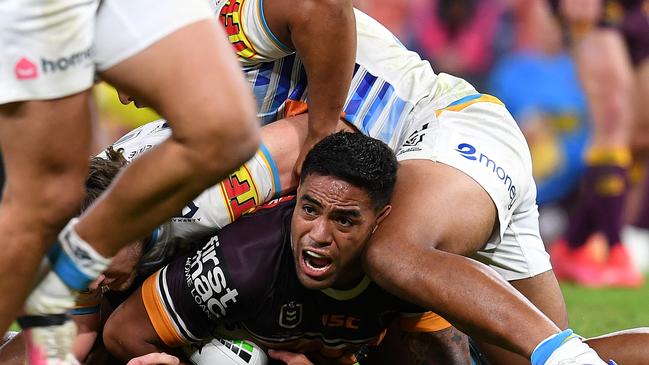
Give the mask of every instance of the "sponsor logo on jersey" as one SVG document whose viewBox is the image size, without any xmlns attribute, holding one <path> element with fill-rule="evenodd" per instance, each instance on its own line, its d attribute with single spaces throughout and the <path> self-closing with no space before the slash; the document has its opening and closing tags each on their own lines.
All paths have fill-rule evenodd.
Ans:
<svg viewBox="0 0 649 365">
<path fill-rule="evenodd" d="M 322 319 L 322 325 L 326 327 L 331 327 L 335 328 L 342 327 L 349 329 L 359 329 L 360 318 L 343 314 L 323 314 Z"/>
<path fill-rule="evenodd" d="M 219 245 L 218 236 L 214 236 L 192 257 L 188 258 L 185 264 L 185 277 L 191 293 L 195 301 L 208 316 L 209 318 L 218 319 L 227 315 L 228 304 L 237 303 L 238 291 L 229 287 L 229 284 L 217 254 L 216 249 Z"/>
<path fill-rule="evenodd" d="M 517 197 L 517 188 L 511 177 L 503 167 L 499 166 L 497 162 L 483 153 L 479 153 L 475 147 L 467 143 L 461 143 L 457 146 L 456 150 L 461 156 L 469 160 L 477 162 L 492 172 L 496 177 L 502 181 L 508 192 L 509 201 L 507 209 L 511 209 Z"/>
<path fill-rule="evenodd" d="M 225 204 L 228 210 L 231 222 L 235 220 L 243 214 L 251 212 L 259 205 L 260 201 L 259 195 L 253 179 L 250 172 L 244 165 L 238 170 L 233 173 L 220 183 L 221 190 L 224 197 Z"/>
<path fill-rule="evenodd" d="M 428 127 L 428 122 L 421 127 L 421 129 L 414 131 L 403 144 L 402 147 L 413 146 L 415 146 L 422 142 L 425 134 L 424 132 L 426 131 Z"/>
<path fill-rule="evenodd" d="M 239 56 L 246 59 L 253 58 L 257 53 L 245 33 L 241 21 L 241 9 L 244 0 L 230 0 L 225 2 L 219 12 L 219 19 L 223 25 L 228 36 L 230 42 Z"/>
<path fill-rule="evenodd" d="M 18 80 L 25 80 L 34 79 L 38 77 L 38 70 L 36 64 L 27 58 L 23 56 L 16 64 L 14 68 L 15 75 Z"/>
<path fill-rule="evenodd" d="M 172 217 L 172 221 L 175 222 L 187 223 L 200 222 L 201 218 L 200 216 L 195 218 L 194 217 L 200 208 L 198 207 L 193 200 L 188 205 L 183 208 L 176 216 Z"/>
<path fill-rule="evenodd" d="M 66 56 L 56 59 L 52 59 L 52 60 L 41 57 L 41 66 L 43 73 L 49 73 L 62 72 L 67 70 L 68 68 L 77 66 L 82 65 L 91 61 L 92 55 L 92 48 L 89 47 L 88 49 Z"/>
<path fill-rule="evenodd" d="M 302 321 L 302 316 L 303 308 L 302 304 L 292 301 L 281 306 L 279 317 L 279 326 L 290 329 L 297 327 Z"/>
</svg>

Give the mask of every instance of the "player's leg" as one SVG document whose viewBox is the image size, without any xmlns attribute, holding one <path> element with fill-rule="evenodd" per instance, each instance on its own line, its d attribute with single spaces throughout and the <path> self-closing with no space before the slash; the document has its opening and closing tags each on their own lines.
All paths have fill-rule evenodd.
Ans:
<svg viewBox="0 0 649 365">
<path fill-rule="evenodd" d="M 396 188 L 392 200 L 393 210 L 373 235 L 364 257 L 366 271 L 378 284 L 402 297 L 431 308 L 471 336 L 495 340 L 507 347 L 529 356 L 536 345 L 550 334 L 557 332 L 558 328 L 518 292 L 492 270 L 481 264 L 459 255 L 473 252 L 482 247 L 491 235 L 496 224 L 497 214 L 493 201 L 482 187 L 464 173 L 450 166 L 425 160 L 408 160 L 401 163 Z M 526 326 L 511 328 L 514 323 L 526 323 Z M 435 246 L 457 254 L 447 253 L 434 248 Z"/>
<path fill-rule="evenodd" d="M 151 106 L 167 119 L 173 129 L 172 137 L 134 162 L 118 178 L 109 192 L 100 202 L 84 214 L 76 228 L 79 234 L 103 255 L 112 255 L 125 243 L 143 236 L 154 227 L 179 210 L 205 188 L 219 181 L 253 155 L 259 142 L 258 124 L 254 115 L 253 100 L 224 32 L 213 20 L 196 16 L 197 20 L 174 30 L 142 51 L 115 65 L 110 65 L 110 55 L 98 54 L 98 60 L 107 59 L 100 67 L 111 66 L 101 73 L 105 79 Z M 116 2 L 102 4 L 99 15 L 97 34 L 107 36 L 116 30 L 110 20 L 116 18 L 125 23 L 140 21 L 152 11 L 167 12 L 164 17 L 178 16 L 173 8 L 199 6 L 200 2 L 180 5 L 173 2 Z M 128 18 L 121 18 L 119 11 L 129 11 Z M 132 40 L 126 35 L 123 40 Z M 102 12 L 111 13 L 108 17 Z"/>
<path fill-rule="evenodd" d="M 644 364 L 649 358 L 649 349 L 646 344 L 649 343 L 649 328 L 638 328 L 636 329 L 624 330 L 588 339 L 586 341 L 602 358 L 615 360 L 618 365 L 629 365 Z"/>
<path fill-rule="evenodd" d="M 60 0 L 49 2 L 46 7 L 41 1 L 9 1 L 0 2 L 0 50 L 0 143 L 7 175 L 0 210 L 0 234 L 3 240 L 0 258 L 0 289 L 5 293 L 0 300 L 0 331 L 4 332 L 22 305 L 42 256 L 65 221 L 75 214 L 81 202 L 90 141 L 89 112 L 89 89 L 92 84 L 94 71 L 90 51 L 93 37 L 94 17 L 97 5 L 96 1 Z"/>
<path fill-rule="evenodd" d="M 70 97 L 47 101 L 34 101 L 10 104 L 0 107 L 0 143 L 2 147 L 8 176 L 0 209 L 0 231 L 4 238 L 3 252 L 0 256 L 0 289 L 12 294 L 4 296 L 0 304 L 3 332 L 16 316 L 34 282 L 34 275 L 45 254 L 65 221 L 78 212 L 84 192 L 83 184 L 87 171 L 87 157 L 89 153 L 90 132 L 89 115 L 89 92 L 85 91 Z M 57 342 L 59 338 L 66 337 L 60 345 L 67 347 L 74 333 L 74 324 L 61 321 L 47 322 L 31 322 L 32 327 L 26 333 L 36 344 L 29 356 L 31 361 L 50 361 L 49 356 L 59 356 L 43 350 L 38 339 L 48 336 L 43 334 L 44 330 L 55 335 L 49 343 Z M 53 305 L 57 307 L 71 307 L 74 302 L 63 282 L 55 278 L 44 288 L 48 293 L 55 292 L 45 304 L 37 306 L 27 305 L 26 310 L 29 314 L 42 313 Z M 73 355 L 62 355 L 69 362 Z"/>
<path fill-rule="evenodd" d="M 0 204 L 0 233 L 3 237 L 2 252 L 0 256 L 0 290 L 11 295 L 5 295 L 0 302 L 0 331 L 4 331 L 14 319 L 22 305 L 34 279 L 35 271 L 64 222 L 78 212 L 84 192 L 83 182 L 86 174 L 90 135 L 89 116 L 89 94 L 87 91 L 69 97 L 48 101 L 34 101 L 0 105 L 0 138 L 7 175 L 2 202 Z"/>
<path fill-rule="evenodd" d="M 621 37 L 616 31 L 608 29 L 598 29 L 590 32 L 578 40 L 573 50 L 578 72 L 588 101 L 593 126 L 592 141 L 586 156 L 586 170 L 584 174 L 579 200 L 571 218 L 565 237 L 569 246 L 575 250 L 573 262 L 568 267 L 567 276 L 578 282 L 590 285 L 610 285 L 635 286 L 641 283 L 642 279 L 628 264 L 630 263 L 620 237 L 626 198 L 629 189 L 628 172 L 631 162 L 629 142 L 633 118 L 632 77 L 631 65 Z M 594 232 L 602 232 L 610 246 L 610 256 L 605 268 L 591 256 L 584 245 Z"/>
<path fill-rule="evenodd" d="M 31 302 L 49 302 L 48 296 L 43 289 L 52 275 L 58 275 L 70 288 L 82 290 L 107 267 L 109 260 L 123 245 L 143 237 L 206 188 L 217 182 L 254 154 L 259 138 L 251 96 L 224 34 L 213 21 L 208 5 L 200 0 L 180 3 L 176 0 L 156 1 L 145 0 L 133 1 L 120 0 L 102 3 L 97 14 L 95 58 L 99 68 L 106 79 L 152 106 L 171 120 L 174 136 L 134 162 L 117 177 L 108 191 L 77 220 L 70 221 L 59 236 L 60 245 L 56 245 L 57 255 L 53 260 L 54 273 L 48 274 L 30 298 Z M 66 308 L 58 308 L 59 314 Z"/>
</svg>

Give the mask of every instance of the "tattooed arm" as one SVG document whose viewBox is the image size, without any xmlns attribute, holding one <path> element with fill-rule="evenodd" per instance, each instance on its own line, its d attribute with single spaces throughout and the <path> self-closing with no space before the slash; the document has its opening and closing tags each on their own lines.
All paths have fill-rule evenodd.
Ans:
<svg viewBox="0 0 649 365">
<path fill-rule="evenodd" d="M 412 360 L 412 364 L 421 365 L 437 364 L 462 365 L 470 363 L 470 358 L 468 338 L 465 334 L 453 327 L 451 327 L 440 331 L 427 333 L 418 333 L 402 332 L 401 339 Z"/>
</svg>

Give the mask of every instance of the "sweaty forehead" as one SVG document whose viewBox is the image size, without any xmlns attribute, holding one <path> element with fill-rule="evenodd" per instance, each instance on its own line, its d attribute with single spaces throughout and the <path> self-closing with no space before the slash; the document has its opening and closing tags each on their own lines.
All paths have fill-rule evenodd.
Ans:
<svg viewBox="0 0 649 365">
<path fill-rule="evenodd" d="M 331 176 L 309 175 L 303 181 L 298 191 L 298 199 L 308 196 L 310 199 L 314 199 L 323 206 L 330 206 L 333 208 L 367 208 L 371 206 L 369 197 L 366 191 L 347 182 Z"/>
</svg>

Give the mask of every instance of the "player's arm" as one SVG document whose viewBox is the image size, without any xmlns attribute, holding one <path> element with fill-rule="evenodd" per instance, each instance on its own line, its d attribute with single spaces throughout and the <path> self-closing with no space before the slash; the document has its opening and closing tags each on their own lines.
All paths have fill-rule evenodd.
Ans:
<svg viewBox="0 0 649 365">
<path fill-rule="evenodd" d="M 309 0 L 303 1 L 275 0 L 264 2 L 264 11 L 271 30 L 285 45 L 296 50 L 306 69 L 308 84 L 309 121 L 307 138 L 301 149 L 300 157 L 297 162 L 299 167 L 309 149 L 322 138 L 334 132 L 342 110 L 350 85 L 354 67 L 356 51 L 356 28 L 352 0 Z"/>
<path fill-rule="evenodd" d="M 420 365 L 429 364 L 469 364 L 471 359 L 470 355 L 468 337 L 454 327 L 443 318 L 431 311 L 416 315 L 402 315 L 399 321 L 399 327 L 392 327 L 392 330 L 401 330 L 400 336 L 397 336 L 397 345 L 393 344 L 396 348 L 406 352 L 408 357 L 412 359 L 412 363 Z"/>
<path fill-rule="evenodd" d="M 413 359 L 415 364 L 421 365 L 428 364 L 466 364 L 470 363 L 470 357 L 468 341 L 468 337 L 454 327 L 451 327 L 446 329 L 434 332 L 403 332 L 401 339 Z"/>
</svg>

